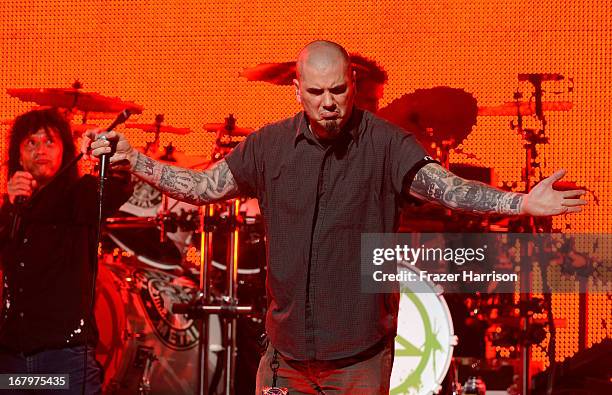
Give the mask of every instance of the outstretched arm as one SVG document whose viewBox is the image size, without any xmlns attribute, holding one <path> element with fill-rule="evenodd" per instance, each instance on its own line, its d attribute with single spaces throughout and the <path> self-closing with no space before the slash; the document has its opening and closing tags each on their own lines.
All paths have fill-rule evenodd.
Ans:
<svg viewBox="0 0 612 395">
<path fill-rule="evenodd" d="M 491 214 L 548 216 L 581 211 L 581 206 L 588 202 L 577 198 L 586 192 L 582 190 L 557 191 L 552 188 L 553 183 L 563 177 L 565 170 L 558 171 L 538 184 L 527 194 L 503 191 L 480 182 L 467 180 L 457 176 L 438 164 L 431 163 L 426 165 L 418 171 L 410 187 L 409 193 L 424 200 L 436 202 L 449 208 L 483 214 Z"/>
<path fill-rule="evenodd" d="M 214 201 L 225 199 L 237 194 L 238 190 L 236 183 L 225 160 L 220 161 L 203 171 L 198 171 L 165 164 L 156 161 L 137 151 L 132 170 L 133 174 L 163 191 L 165 193 L 176 199 L 197 205 L 201 205 Z"/>
<path fill-rule="evenodd" d="M 87 131 L 92 156 L 98 157 L 103 154 L 111 152 L 110 141 L 116 142 L 116 150 L 111 159 L 111 164 L 129 162 L 129 166 L 132 173 L 175 199 L 191 203 L 196 205 L 200 205 L 234 196 L 238 193 L 238 187 L 226 162 L 222 160 L 203 171 L 177 167 L 156 161 L 133 149 L 125 137 L 121 134 L 116 132 L 102 133 L 96 130 Z M 106 139 L 98 138 L 105 135 Z"/>
</svg>

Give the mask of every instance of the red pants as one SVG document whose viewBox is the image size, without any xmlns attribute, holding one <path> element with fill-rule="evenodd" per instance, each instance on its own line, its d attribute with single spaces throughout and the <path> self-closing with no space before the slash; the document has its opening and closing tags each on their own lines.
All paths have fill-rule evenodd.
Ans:
<svg viewBox="0 0 612 395">
<path fill-rule="evenodd" d="M 279 354 L 277 358 L 280 364 L 277 374 L 277 381 L 276 386 L 288 388 L 288 395 L 307 394 L 322 395 L 388 395 L 394 354 L 394 341 L 386 341 L 379 347 L 371 352 L 367 351 L 356 356 L 332 361 L 294 361 L 285 359 Z M 270 344 L 260 361 L 257 374 L 256 395 L 261 395 L 264 387 L 272 386 L 273 373 L 270 365 L 274 357 L 274 349 Z"/>
</svg>

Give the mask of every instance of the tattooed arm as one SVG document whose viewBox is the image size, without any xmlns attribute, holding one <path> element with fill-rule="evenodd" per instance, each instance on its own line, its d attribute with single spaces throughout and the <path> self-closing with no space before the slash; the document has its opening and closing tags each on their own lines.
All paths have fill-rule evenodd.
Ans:
<svg viewBox="0 0 612 395">
<path fill-rule="evenodd" d="M 431 163 L 426 165 L 418 171 L 410 187 L 409 193 L 424 200 L 437 202 L 449 208 L 483 214 L 493 213 L 511 215 L 520 215 L 547 216 L 578 212 L 582 211 L 581 206 L 588 203 L 584 200 L 578 198 L 587 192 L 582 190 L 556 191 L 553 187 L 554 182 L 561 179 L 565 174 L 565 170 L 559 170 L 533 187 L 528 194 L 509 192 L 503 191 L 480 182 L 466 180 L 455 175 L 438 164 Z"/>
<path fill-rule="evenodd" d="M 90 154 L 97 157 L 111 152 L 111 141 L 114 141 L 116 145 L 114 153 L 110 159 L 112 165 L 123 163 L 128 163 L 132 173 L 176 199 L 198 205 L 202 205 L 214 201 L 225 199 L 234 196 L 238 193 L 238 188 L 226 162 L 222 160 L 205 170 L 199 171 L 173 166 L 156 161 L 133 149 L 123 134 L 112 131 L 107 133 L 97 129 L 86 132 Z M 106 139 L 98 138 L 105 135 Z"/>
<path fill-rule="evenodd" d="M 136 151 L 132 173 L 161 190 L 175 199 L 197 205 L 202 205 L 210 202 L 229 198 L 237 194 L 238 188 L 229 168 L 224 159 L 203 171 L 199 171 L 173 166 L 158 162 Z"/>
</svg>

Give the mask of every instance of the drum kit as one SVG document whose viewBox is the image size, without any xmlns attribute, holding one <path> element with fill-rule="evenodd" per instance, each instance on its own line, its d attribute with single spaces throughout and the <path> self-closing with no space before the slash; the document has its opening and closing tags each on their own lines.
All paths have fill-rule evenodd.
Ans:
<svg viewBox="0 0 612 395">
<path fill-rule="evenodd" d="M 256 200 L 243 197 L 199 208 L 173 199 L 146 183 L 136 182 L 133 195 L 121 209 L 122 215 L 107 219 L 100 257 L 96 310 L 100 339 L 96 355 L 105 370 L 104 389 L 108 394 L 215 394 L 252 393 L 259 356 L 258 337 L 264 332 L 263 323 L 266 309 L 265 292 L 265 233 Z M 450 312 L 441 288 L 427 281 L 430 292 L 415 292 L 407 287 L 401 290 L 395 360 L 391 381 L 391 394 L 462 393 L 452 353 L 458 342 Z M 469 134 L 478 116 L 519 116 L 518 132 L 525 138 L 529 171 L 533 166 L 535 145 L 547 143 L 542 133 L 522 129 L 521 117 L 546 111 L 567 111 L 573 106 L 568 102 L 539 102 L 536 110 L 532 102 L 514 101 L 497 106 L 479 107 L 472 95 L 460 88 L 436 87 L 404 95 L 378 111 L 379 115 L 414 133 L 431 154 L 447 165 L 450 151 L 461 152 L 458 146 Z M 72 126 L 77 136 L 88 127 L 87 120 L 109 118 L 108 114 L 128 109 L 139 114 L 144 109 L 135 103 L 82 90 L 78 81 L 69 89 L 7 89 L 9 95 L 40 105 L 66 109 L 67 114 L 81 113 L 83 123 Z M 207 123 L 203 129 L 216 135 L 212 159 L 182 154 L 170 143 L 157 159 L 180 166 L 197 169 L 221 159 L 243 138 L 254 130 L 236 126 L 236 120 L 231 113 L 223 123 Z M 294 62 L 262 64 L 242 72 L 246 79 L 289 85 L 295 76 Z M 153 124 L 129 123 L 125 125 L 155 136 L 142 150 L 151 155 L 158 153 L 161 133 L 184 135 L 193 131 L 164 124 L 164 115 L 158 114 Z M 448 224 L 462 224 L 455 229 L 466 230 L 466 223 L 452 219 L 445 210 L 437 214 L 441 228 L 422 226 L 423 207 L 412 217 L 408 206 L 403 211 L 404 231 L 450 231 Z M 386 74 L 373 63 L 353 56 L 360 79 L 379 73 L 376 82 L 386 82 Z M 493 228 L 480 221 L 469 227 L 485 232 Z M 473 304 L 484 305 L 484 298 L 467 298 Z M 464 387 L 478 387 L 474 377 Z"/>
</svg>

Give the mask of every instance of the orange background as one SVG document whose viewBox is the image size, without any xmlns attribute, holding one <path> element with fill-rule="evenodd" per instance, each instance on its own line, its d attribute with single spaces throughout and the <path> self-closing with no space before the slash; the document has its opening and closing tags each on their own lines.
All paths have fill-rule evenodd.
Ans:
<svg viewBox="0 0 612 395">
<path fill-rule="evenodd" d="M 210 155 L 213 137 L 202 130 L 203 123 L 220 122 L 231 112 L 237 117 L 239 126 L 257 127 L 288 116 L 299 110 L 291 88 L 247 81 L 237 76 L 242 69 L 261 63 L 293 60 L 300 48 L 313 39 L 329 39 L 378 62 L 390 75 L 381 106 L 416 89 L 442 85 L 464 89 L 475 96 L 480 107 L 510 102 L 517 87 L 528 99 L 532 92 L 531 84 L 517 81 L 517 73 L 555 72 L 566 76 L 564 81 L 543 83 L 545 101 L 572 101 L 572 111 L 547 113 L 549 145 L 538 148 L 544 175 L 562 167 L 568 169 L 567 179 L 591 188 L 599 200 L 599 206 L 592 201 L 582 214 L 554 219 L 556 228 L 570 225 L 573 232 L 612 232 L 612 185 L 610 181 L 612 138 L 611 102 L 612 88 L 612 3 L 608 0 L 571 1 L 483 0 L 441 0 L 401 1 L 370 0 L 304 1 L 184 0 L 69 0 L 43 1 L 3 0 L 0 12 L 0 89 L 26 87 L 67 87 L 78 78 L 86 90 L 123 98 L 144 105 L 145 111 L 129 121 L 152 122 L 156 114 L 164 114 L 167 124 L 193 129 L 191 136 L 162 135 L 162 144 L 172 143 L 189 154 Z M 482 117 L 460 148 L 477 156 L 477 160 L 453 153 L 450 161 L 478 164 L 494 168 L 499 181 L 519 182 L 524 156 L 521 139 L 509 126 L 512 117 Z M 612 333 L 599 325 L 600 319 L 609 319 L 612 303 L 603 295 L 592 298 L 593 328 L 589 335 L 589 345 Z M 31 108 L 31 104 L 0 94 L 0 119 L 9 119 Z M 560 360 L 576 351 L 576 327 L 558 330 Z M 123 129 L 134 145 L 142 145 L 151 137 L 137 130 Z M 5 163 L 8 126 L 0 126 L 0 153 Z M 563 310 L 565 303 L 557 303 L 557 316 L 574 316 L 575 310 Z M 0 191 L 5 191 L 5 167 L 0 178 Z M 529 117 L 526 127 L 540 125 Z M 111 121 L 91 120 L 105 126 Z"/>
</svg>

